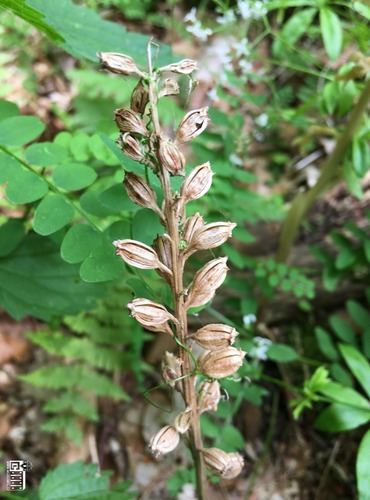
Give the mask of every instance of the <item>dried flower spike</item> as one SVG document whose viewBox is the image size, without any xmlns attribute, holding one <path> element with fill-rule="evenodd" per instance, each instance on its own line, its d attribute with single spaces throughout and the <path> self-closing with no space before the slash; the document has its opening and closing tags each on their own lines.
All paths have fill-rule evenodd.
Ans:
<svg viewBox="0 0 370 500">
<path fill-rule="evenodd" d="M 138 113 L 142 115 L 149 100 L 149 95 L 147 90 L 144 86 L 141 79 L 134 90 L 131 96 L 130 106 L 133 111 Z"/>
<path fill-rule="evenodd" d="M 236 226 L 236 223 L 224 222 L 217 222 L 208 224 L 198 230 L 190 241 L 187 251 L 190 254 L 198 250 L 204 250 L 211 249 L 217 247 L 221 245 L 227 241 L 227 239 L 231 237 L 232 231 Z"/>
<path fill-rule="evenodd" d="M 181 368 L 181 364 L 179 359 L 172 353 L 166 351 L 166 352 L 162 360 L 162 374 L 163 378 L 170 386 L 174 387 L 177 391 L 182 392 L 183 390 L 183 385 Z"/>
<path fill-rule="evenodd" d="M 228 269 L 226 265 L 227 257 L 222 257 L 217 259 L 214 259 L 209 262 L 198 271 L 196 273 L 193 281 L 189 288 L 187 303 L 187 307 L 197 307 L 205 304 L 210 301 L 213 297 L 217 288 L 220 286 L 226 277 Z"/>
<path fill-rule="evenodd" d="M 194 72 L 197 68 L 197 62 L 193 60 L 189 59 L 185 59 L 177 63 L 171 64 L 167 66 L 160 68 L 161 71 L 168 71 L 179 74 L 188 75 Z"/>
<path fill-rule="evenodd" d="M 131 311 L 131 316 L 137 320 L 141 324 L 146 327 L 155 326 L 159 327 L 168 321 L 178 322 L 176 318 L 169 313 L 165 307 L 160 304 L 154 302 L 147 299 L 137 298 L 128 303 L 127 308 Z"/>
<path fill-rule="evenodd" d="M 176 142 L 180 143 L 187 142 L 191 140 L 199 135 L 204 131 L 208 124 L 209 119 L 208 112 L 208 106 L 200 109 L 188 112 L 183 119 L 180 124 L 177 131 L 176 136 Z"/>
<path fill-rule="evenodd" d="M 155 269 L 159 268 L 163 271 L 171 275 L 173 272 L 161 263 L 154 249 L 145 244 L 135 240 L 125 239 L 127 240 L 117 240 L 112 243 L 117 249 L 117 254 L 129 265 L 142 269 Z"/>
<path fill-rule="evenodd" d="M 206 194 L 211 186 L 213 173 L 210 167 L 210 163 L 207 162 L 194 168 L 186 178 L 181 187 L 181 202 L 183 206 L 188 202 L 194 200 L 198 199 Z"/>
<path fill-rule="evenodd" d="M 198 358 L 198 367 L 201 372 L 209 378 L 220 379 L 233 375 L 241 366 L 246 353 L 240 349 L 237 349 L 233 347 L 229 347 L 225 349 L 217 351 L 206 351 Z"/>
<path fill-rule="evenodd" d="M 210 410 L 217 411 L 218 404 L 221 398 L 220 385 L 217 380 L 208 381 L 210 380 L 205 380 L 200 384 L 198 394 L 198 410 L 200 414 Z"/>
<path fill-rule="evenodd" d="M 124 182 L 128 195 L 133 202 L 138 205 L 144 208 L 148 208 L 152 210 L 158 214 L 163 219 L 163 214 L 159 208 L 157 204 L 157 197 L 154 191 L 144 179 L 140 176 L 132 172 L 126 172 Z"/>
<path fill-rule="evenodd" d="M 215 351 L 224 349 L 232 345 L 238 333 L 233 327 L 221 324 L 209 324 L 198 330 L 197 330 L 195 334 L 191 336 L 197 343 L 199 345 L 205 349 Z"/>
<path fill-rule="evenodd" d="M 142 151 L 141 144 L 136 138 L 128 133 L 121 133 L 117 142 L 122 151 L 126 156 L 135 161 L 140 162 L 145 158 Z"/>
<path fill-rule="evenodd" d="M 202 452 L 207 467 L 212 473 L 225 479 L 232 479 L 239 475 L 243 468 L 244 464 L 243 458 L 240 454 L 236 453 L 227 453 L 220 449 L 216 448 L 211 448 L 207 449 L 203 449 Z"/>
<path fill-rule="evenodd" d="M 97 55 L 101 62 L 103 67 L 114 73 L 120 74 L 128 76 L 133 75 L 137 75 L 141 77 L 146 76 L 139 69 L 136 65 L 134 61 L 130 56 L 118 53 L 103 52 L 98 52 Z"/>
<path fill-rule="evenodd" d="M 191 409 L 187 408 L 184 412 L 181 413 L 175 418 L 174 425 L 176 429 L 180 434 L 184 434 L 185 433 L 189 430 L 191 421 L 191 413 L 192 415 Z"/>
<path fill-rule="evenodd" d="M 115 120 L 117 125 L 121 132 L 128 133 L 134 133 L 139 134 L 144 136 L 148 135 L 144 122 L 138 114 L 130 109 L 125 109 L 123 108 L 115 110 Z"/>
<path fill-rule="evenodd" d="M 174 80 L 170 78 L 169 78 L 164 81 L 163 85 L 160 89 L 158 94 L 158 98 L 164 97 L 172 95 L 177 95 L 180 93 L 180 89 L 178 83 Z"/>
<path fill-rule="evenodd" d="M 153 436 L 150 442 L 149 447 L 155 457 L 168 453 L 172 451 L 176 448 L 179 443 L 180 438 L 179 434 L 175 428 L 171 425 L 167 425 L 160 430 L 155 436 Z"/>
<path fill-rule="evenodd" d="M 161 139 L 159 144 L 158 153 L 158 158 L 164 169 L 166 169 L 171 175 L 184 176 L 185 174 L 185 160 L 182 154 L 174 143 L 164 139 Z"/>
</svg>

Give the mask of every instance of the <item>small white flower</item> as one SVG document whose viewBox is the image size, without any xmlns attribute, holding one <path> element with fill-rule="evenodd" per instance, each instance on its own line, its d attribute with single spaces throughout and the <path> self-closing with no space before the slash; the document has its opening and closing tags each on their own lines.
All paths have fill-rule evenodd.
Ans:
<svg viewBox="0 0 370 500">
<path fill-rule="evenodd" d="M 236 19 L 235 12 L 231 9 L 227 9 L 222 16 L 218 16 L 216 19 L 218 23 L 224 25 L 229 24 L 237 20 Z"/>
<path fill-rule="evenodd" d="M 253 66 L 251 62 L 245 59 L 243 59 L 239 61 L 239 66 L 242 72 L 243 73 L 247 73 L 252 71 L 253 70 Z"/>
<path fill-rule="evenodd" d="M 239 13 L 240 13 L 241 17 L 245 20 L 251 17 L 251 9 L 249 0 L 238 0 L 237 4 Z"/>
<path fill-rule="evenodd" d="M 257 317 L 253 314 L 249 314 L 244 316 L 243 317 L 243 322 L 246 327 L 250 326 L 252 323 L 256 322 Z M 237 158 L 240 160 L 240 158 L 236 157 Z M 258 338 L 260 337 L 256 337 L 254 338 Z"/>
<path fill-rule="evenodd" d="M 253 342 L 255 345 L 248 353 L 249 357 L 254 358 L 252 359 L 263 361 L 267 360 L 267 351 L 271 345 L 272 343 L 269 339 L 263 338 L 258 336 L 253 338 Z"/>
<path fill-rule="evenodd" d="M 255 119 L 255 123 L 259 126 L 262 127 L 262 128 L 267 126 L 268 122 L 268 115 L 265 113 L 264 113 L 260 115 Z"/>
<path fill-rule="evenodd" d="M 187 31 L 192 34 L 201 41 L 206 41 L 208 37 L 209 36 L 213 34 L 212 30 L 209 28 L 202 28 L 200 21 L 196 21 L 195 24 L 186 27 Z"/>
<path fill-rule="evenodd" d="M 191 12 L 187 13 L 183 19 L 184 22 L 196 23 L 197 22 L 196 13 L 196 8 L 194 7 L 189 11 Z"/>
<path fill-rule="evenodd" d="M 243 164 L 243 160 L 234 153 L 231 153 L 229 157 L 230 162 L 237 166 L 242 166 Z M 243 320 L 245 325 L 248 324 L 248 327 L 251 323 L 251 316 L 253 316 L 255 322 L 255 316 L 253 315 L 246 315 L 248 316 L 244 316 Z"/>
<path fill-rule="evenodd" d="M 207 95 L 211 102 L 218 102 L 220 100 L 218 94 L 217 96 L 217 91 L 216 87 L 214 87 L 208 91 L 207 94 Z"/>
<path fill-rule="evenodd" d="M 235 42 L 232 46 L 232 47 L 236 52 L 236 57 L 239 58 L 243 56 L 247 56 L 246 57 L 250 55 L 250 48 L 248 44 L 248 40 L 245 36 L 240 42 Z"/>
</svg>

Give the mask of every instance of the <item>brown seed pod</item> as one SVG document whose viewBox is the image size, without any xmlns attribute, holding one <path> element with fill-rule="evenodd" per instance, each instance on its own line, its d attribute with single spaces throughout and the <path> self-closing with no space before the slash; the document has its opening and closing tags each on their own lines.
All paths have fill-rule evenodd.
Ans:
<svg viewBox="0 0 370 500">
<path fill-rule="evenodd" d="M 195 200 L 205 195 L 211 186 L 213 173 L 210 167 L 210 163 L 207 162 L 194 168 L 190 173 L 185 179 L 181 186 L 181 203 L 184 207 L 186 203 L 190 201 Z"/>
<path fill-rule="evenodd" d="M 203 449 L 202 454 L 206 465 L 209 470 L 214 474 L 225 479 L 232 479 L 239 475 L 243 468 L 244 464 L 242 456 L 238 453 L 228 453 L 220 449 L 216 448 L 211 448 L 207 449 Z"/>
<path fill-rule="evenodd" d="M 163 378 L 170 386 L 174 388 L 182 394 L 183 389 L 181 365 L 181 360 L 167 350 L 162 360 L 162 366 L 161 364 Z"/>
<path fill-rule="evenodd" d="M 169 453 L 175 449 L 179 443 L 180 439 L 179 433 L 177 431 L 174 426 L 168 425 L 160 430 L 157 434 L 153 436 L 150 442 L 149 447 L 154 456 L 157 457 L 163 454 Z"/>
<path fill-rule="evenodd" d="M 185 174 L 185 160 L 182 154 L 179 150 L 174 143 L 164 139 L 160 139 L 158 151 L 158 157 L 159 161 L 165 170 L 169 171 L 171 175 L 184 176 Z"/>
<path fill-rule="evenodd" d="M 138 114 L 130 109 L 123 108 L 115 110 L 115 120 L 117 125 L 121 132 L 126 133 L 134 133 L 146 136 L 148 135 L 144 122 Z"/>
<path fill-rule="evenodd" d="M 144 113 L 146 105 L 149 101 L 149 93 L 147 89 L 143 84 L 142 80 L 140 80 L 132 93 L 131 98 L 130 106 L 133 111 L 138 113 L 142 115 Z"/>
<path fill-rule="evenodd" d="M 187 249 L 186 248 L 186 253 L 190 255 L 196 251 L 201 250 L 205 250 L 214 248 L 219 246 L 226 242 L 231 236 L 233 228 L 237 227 L 235 223 L 225 222 L 216 222 L 214 223 L 206 224 L 196 232 L 193 236 Z"/>
<path fill-rule="evenodd" d="M 206 380 L 200 384 L 198 394 L 198 410 L 200 414 L 206 411 L 217 411 L 218 404 L 221 398 L 220 385 L 217 380 L 210 381 Z"/>
<path fill-rule="evenodd" d="M 130 310 L 131 316 L 137 320 L 141 324 L 145 327 L 149 327 L 154 326 L 162 327 L 162 325 L 168 321 L 173 321 L 174 323 L 178 323 L 177 319 L 167 311 L 167 309 L 162 305 L 149 300 L 147 299 L 139 298 L 131 301 L 127 304 L 127 308 Z"/>
<path fill-rule="evenodd" d="M 215 294 L 216 289 L 221 285 L 225 278 L 228 270 L 226 265 L 227 257 L 221 257 L 223 258 L 214 259 L 209 262 L 198 271 L 195 274 L 193 281 L 189 287 L 189 291 L 187 301 L 187 308 L 200 306 L 205 304 L 211 300 Z"/>
<path fill-rule="evenodd" d="M 164 81 L 163 85 L 159 91 L 158 96 L 158 98 L 164 97 L 172 95 L 177 95 L 180 93 L 180 89 L 178 83 L 174 80 L 170 78 L 168 78 Z"/>
<path fill-rule="evenodd" d="M 162 264 L 167 268 L 173 270 L 171 243 L 169 239 L 163 236 L 159 236 L 153 241 L 153 246 L 157 253 L 159 259 Z M 163 273 L 159 267 L 158 272 L 170 285 L 171 283 L 171 277 L 168 273 L 164 272 Z"/>
<path fill-rule="evenodd" d="M 128 195 L 133 202 L 138 205 L 144 208 L 148 208 L 152 210 L 158 214 L 162 220 L 163 214 L 157 204 L 157 197 L 154 191 L 144 179 L 140 176 L 132 172 L 125 172 L 125 177 L 124 182 Z"/>
<path fill-rule="evenodd" d="M 235 373 L 241 366 L 246 353 L 240 349 L 237 349 L 233 347 L 229 347 L 225 349 L 217 351 L 205 351 L 198 359 L 198 366 L 200 371 L 209 378 L 220 379 L 227 377 Z"/>
<path fill-rule="evenodd" d="M 191 337 L 199 345 L 205 349 L 215 351 L 224 349 L 232 345 L 238 333 L 233 327 L 227 325 L 219 324 L 209 324 L 196 331 Z"/>
<path fill-rule="evenodd" d="M 170 335 L 171 336 L 173 336 L 173 332 L 168 322 L 166 322 L 159 325 L 155 325 L 148 326 L 148 324 L 145 328 L 150 331 L 157 333 L 166 333 Z"/>
<path fill-rule="evenodd" d="M 204 227 L 204 221 L 202 216 L 197 212 L 196 213 L 192 215 L 187 218 L 184 225 L 182 229 L 182 238 L 186 241 L 188 245 L 190 245 L 193 237 L 200 229 Z"/>
<path fill-rule="evenodd" d="M 188 409 L 176 416 L 174 423 L 174 425 L 176 429 L 180 434 L 184 434 L 185 433 L 189 430 L 191 422 L 191 411 L 192 410 Z"/>
<path fill-rule="evenodd" d="M 103 67 L 114 73 L 125 75 L 127 76 L 132 75 L 138 75 L 144 77 L 144 73 L 139 70 L 134 61 L 130 56 L 118 53 L 104 52 L 98 52 L 97 55 L 101 62 Z"/>
<path fill-rule="evenodd" d="M 140 141 L 132 135 L 125 133 L 123 134 L 121 133 L 117 142 L 122 151 L 126 156 L 135 161 L 141 162 L 144 158 Z"/>
<path fill-rule="evenodd" d="M 201 134 L 204 131 L 208 124 L 209 119 L 208 112 L 208 106 L 203 108 L 199 109 L 188 112 L 180 123 L 176 135 L 176 142 L 179 143 L 187 142 Z"/>
<path fill-rule="evenodd" d="M 117 240 L 112 243 L 117 249 L 116 254 L 120 256 L 127 264 L 142 269 L 156 269 L 158 268 L 172 276 L 172 271 L 161 263 L 154 249 L 145 244 L 135 240 L 126 239 L 124 240 Z"/>
<path fill-rule="evenodd" d="M 197 62 L 193 60 L 189 59 L 186 59 L 182 60 L 177 63 L 171 64 L 160 68 L 161 71 L 168 71 L 179 74 L 188 75 L 194 72 L 197 68 Z"/>
</svg>

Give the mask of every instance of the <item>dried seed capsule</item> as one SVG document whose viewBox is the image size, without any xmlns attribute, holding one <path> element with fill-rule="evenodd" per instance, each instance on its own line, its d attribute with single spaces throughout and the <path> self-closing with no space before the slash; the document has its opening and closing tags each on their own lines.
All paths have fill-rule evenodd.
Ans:
<svg viewBox="0 0 370 500">
<path fill-rule="evenodd" d="M 176 137 L 176 142 L 181 143 L 189 141 L 194 138 L 201 134 L 207 126 L 209 120 L 208 111 L 208 106 L 200 109 L 191 111 L 187 113 L 181 122 L 177 130 Z"/>
<path fill-rule="evenodd" d="M 205 351 L 198 359 L 198 366 L 200 371 L 209 378 L 220 379 L 230 376 L 236 372 L 242 364 L 246 353 L 240 349 L 237 349 L 233 347 L 229 347 L 219 351 Z"/>
<path fill-rule="evenodd" d="M 162 374 L 163 378 L 170 386 L 174 388 L 181 393 L 183 391 L 182 380 L 178 380 L 182 377 L 181 365 L 181 361 L 179 357 L 178 359 L 173 353 L 166 351 L 166 352 L 162 360 Z"/>
<path fill-rule="evenodd" d="M 203 449 L 202 453 L 205 463 L 207 467 L 212 473 L 225 479 L 230 479 L 234 478 L 239 475 L 243 468 L 244 464 L 242 456 L 238 453 L 228 453 L 220 449 L 216 448 L 210 448 L 208 449 Z"/>
<path fill-rule="evenodd" d="M 197 342 L 198 346 L 199 345 L 205 349 L 215 351 L 224 349 L 232 345 L 238 333 L 233 327 L 227 325 L 219 324 L 209 324 L 198 330 L 190 337 Z"/>
<path fill-rule="evenodd" d="M 176 95 L 180 93 L 180 89 L 178 83 L 174 80 L 170 78 L 169 78 L 164 81 L 162 88 L 159 91 L 158 96 L 159 98 L 171 95 Z"/>
<path fill-rule="evenodd" d="M 122 151 L 126 156 L 135 161 L 140 162 L 145 158 L 142 151 L 141 145 L 137 138 L 127 133 L 123 134 L 121 133 L 119 138 L 117 142 Z"/>
<path fill-rule="evenodd" d="M 179 443 L 180 439 L 179 433 L 177 431 L 174 426 L 168 425 L 160 430 L 155 436 L 153 436 L 150 442 L 149 447 L 154 456 L 157 457 L 163 454 L 169 453 L 175 449 Z"/>
<path fill-rule="evenodd" d="M 189 59 L 186 59 L 182 60 L 177 63 L 171 64 L 164 67 L 160 68 L 160 70 L 165 71 L 169 71 L 174 73 L 188 75 L 190 74 L 197 69 L 197 62 L 193 60 Z"/>
<path fill-rule="evenodd" d="M 163 236 L 159 236 L 153 241 L 153 246 L 157 253 L 159 259 L 162 264 L 167 268 L 172 270 L 173 267 L 172 262 L 172 254 L 171 243 L 169 239 Z M 159 268 L 158 273 L 170 284 L 171 282 L 171 277 L 167 273 L 163 273 Z"/>
<path fill-rule="evenodd" d="M 207 224 L 196 232 L 190 242 L 190 244 L 187 250 L 187 253 L 192 253 L 198 250 L 205 250 L 217 247 L 221 245 L 227 241 L 227 239 L 231 237 L 232 231 L 236 226 L 236 223 L 224 222 L 216 222 L 214 223 Z"/>
<path fill-rule="evenodd" d="M 217 288 L 221 285 L 225 278 L 228 270 L 226 265 L 227 257 L 221 257 L 223 258 L 214 259 L 209 262 L 198 271 L 195 274 L 193 282 L 190 286 L 187 301 L 187 307 L 197 307 L 205 304 L 210 301 L 213 297 Z"/>
<path fill-rule="evenodd" d="M 199 198 L 205 195 L 211 186 L 213 173 L 210 167 L 209 161 L 203 164 L 198 166 L 191 171 L 182 184 L 180 193 L 182 198 L 180 202 L 184 205 L 188 202 Z"/>
<path fill-rule="evenodd" d="M 220 385 L 217 380 L 210 381 L 206 380 L 201 383 L 199 387 L 198 396 L 198 410 L 200 414 L 206 411 L 217 411 L 218 404 L 221 398 Z"/>
<path fill-rule="evenodd" d="M 189 245 L 195 233 L 201 229 L 204 225 L 204 221 L 202 216 L 197 212 L 186 219 L 185 223 L 182 229 L 182 237 L 187 243 Z"/>
<path fill-rule="evenodd" d="M 127 240 L 115 240 L 112 245 L 116 246 L 117 250 L 116 254 L 120 256 L 125 262 L 132 266 L 142 269 L 154 269 L 161 268 L 161 270 L 171 275 L 173 272 L 161 263 L 154 249 L 145 244 L 135 240 L 125 239 Z"/>
<path fill-rule="evenodd" d="M 188 431 L 191 421 L 191 411 L 190 409 L 186 409 L 185 411 L 181 413 L 175 418 L 174 425 L 177 431 L 181 434 L 183 434 Z"/>
<path fill-rule="evenodd" d="M 166 333 L 170 335 L 171 336 L 173 336 L 173 332 L 168 322 L 166 322 L 159 325 L 146 326 L 145 328 L 150 331 L 158 333 Z"/>
<path fill-rule="evenodd" d="M 130 310 L 131 316 L 137 320 L 141 324 L 145 327 L 157 326 L 160 327 L 168 321 L 172 321 L 177 323 L 177 319 L 169 313 L 165 307 L 160 304 L 151 301 L 147 299 L 139 298 L 131 301 L 127 304 L 127 308 Z"/>
<path fill-rule="evenodd" d="M 148 133 L 145 127 L 145 123 L 138 114 L 130 109 L 123 108 L 115 110 L 115 120 L 117 125 L 121 132 L 128 133 L 135 133 L 146 136 Z"/>
<path fill-rule="evenodd" d="M 138 205 L 144 208 L 148 208 L 152 210 L 158 214 L 162 219 L 163 215 L 157 204 L 157 197 L 154 191 L 144 179 L 140 176 L 132 172 L 125 172 L 125 177 L 124 182 L 128 195 L 133 202 Z"/>
<path fill-rule="evenodd" d="M 149 93 L 146 87 L 143 85 L 142 80 L 140 80 L 132 93 L 131 98 L 130 106 L 132 110 L 142 115 L 149 100 Z"/>
<path fill-rule="evenodd" d="M 133 75 L 145 76 L 139 69 L 136 65 L 134 61 L 130 56 L 123 54 L 118 53 L 102 52 L 104 53 L 98 52 L 97 55 L 101 62 L 103 67 L 114 73 L 126 75 L 126 76 Z"/>
<path fill-rule="evenodd" d="M 159 144 L 158 153 L 158 158 L 161 164 L 165 170 L 169 171 L 171 175 L 184 176 L 185 174 L 185 161 L 184 157 L 175 144 L 167 140 L 161 139 Z"/>
</svg>

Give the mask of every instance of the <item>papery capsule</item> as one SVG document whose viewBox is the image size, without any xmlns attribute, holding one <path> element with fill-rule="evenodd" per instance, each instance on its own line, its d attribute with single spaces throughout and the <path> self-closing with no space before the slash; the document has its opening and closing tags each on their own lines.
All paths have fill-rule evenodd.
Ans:
<svg viewBox="0 0 370 500">
<path fill-rule="evenodd" d="M 224 222 L 216 222 L 214 223 L 207 224 L 196 232 L 191 240 L 187 250 L 188 253 L 192 253 L 198 250 L 205 250 L 214 248 L 219 246 L 226 242 L 228 238 L 230 238 L 232 234 L 232 230 L 236 227 L 236 223 Z"/>
<path fill-rule="evenodd" d="M 158 153 L 158 158 L 165 170 L 169 171 L 171 175 L 184 176 L 185 174 L 185 161 L 184 157 L 175 144 L 167 140 L 161 139 L 159 144 Z"/>
<path fill-rule="evenodd" d="M 232 345 L 238 333 L 233 327 L 227 325 L 219 324 L 209 324 L 196 331 L 194 335 L 190 337 L 197 342 L 197 344 L 206 349 L 214 351 L 224 349 Z"/>
<path fill-rule="evenodd" d="M 139 69 L 132 58 L 129 56 L 124 54 L 107 52 L 98 52 L 97 55 L 101 62 L 103 67 L 114 73 L 126 75 L 126 76 L 133 75 L 138 75 L 143 77 L 144 75 Z"/>
<path fill-rule="evenodd" d="M 209 262 L 198 271 L 195 274 L 193 282 L 189 287 L 189 291 L 186 305 L 188 308 L 193 307 L 197 307 L 205 304 L 211 300 L 215 294 L 216 289 L 220 286 L 226 277 L 228 269 L 226 265 L 227 257 L 221 257 L 223 258 L 214 259 Z"/>
<path fill-rule="evenodd" d="M 220 385 L 217 380 L 210 381 L 206 380 L 200 384 L 198 394 L 198 410 L 200 414 L 206 411 L 217 411 L 218 404 L 221 398 Z"/>
<path fill-rule="evenodd" d="M 154 249 L 145 244 L 135 240 L 126 239 L 124 240 L 117 240 L 112 243 L 117 249 L 116 254 L 120 256 L 125 262 L 132 266 L 142 269 L 154 269 L 161 268 L 161 270 L 171 275 L 173 272 L 161 263 Z"/>
<path fill-rule="evenodd" d="M 181 434 L 183 434 L 189 430 L 191 422 L 191 411 L 192 410 L 188 409 L 181 413 L 175 418 L 174 425 L 177 431 Z"/>
<path fill-rule="evenodd" d="M 125 172 L 125 177 L 124 182 L 128 195 L 133 202 L 138 205 L 144 208 L 148 208 L 152 210 L 158 214 L 162 219 L 163 215 L 157 204 L 157 197 L 155 192 L 144 179 L 140 176 L 132 172 Z"/>
<path fill-rule="evenodd" d="M 166 266 L 166 268 L 171 269 L 173 268 L 172 261 L 172 254 L 171 243 L 169 239 L 163 236 L 159 236 L 153 241 L 153 246 L 157 253 L 160 262 Z M 171 277 L 168 273 L 162 272 L 159 268 L 158 273 L 171 285 Z"/>
<path fill-rule="evenodd" d="M 207 449 L 203 449 L 202 454 L 206 465 L 209 470 L 214 474 L 225 479 L 232 479 L 239 475 L 243 468 L 244 464 L 242 456 L 238 453 L 228 453 L 220 449 L 216 448 L 211 448 Z"/>
<path fill-rule="evenodd" d="M 197 62 L 193 60 L 189 59 L 185 59 L 175 63 L 171 64 L 161 68 L 159 68 L 163 71 L 169 71 L 174 73 L 188 75 L 195 71 L 197 68 Z"/>
<path fill-rule="evenodd" d="M 187 243 L 189 245 L 195 233 L 204 227 L 204 221 L 202 216 L 197 212 L 196 213 L 187 218 L 184 225 L 182 229 L 182 239 L 184 239 Z"/>
<path fill-rule="evenodd" d="M 123 108 L 115 110 L 115 120 L 117 125 L 121 132 L 128 133 L 135 133 L 146 136 L 148 133 L 145 127 L 145 123 L 138 114 L 130 109 Z"/>
<path fill-rule="evenodd" d="M 198 367 L 200 371 L 209 378 L 220 379 L 227 377 L 235 373 L 241 366 L 246 353 L 240 349 L 237 349 L 233 347 L 229 347 L 225 349 L 217 351 L 205 351 L 198 359 Z"/>
<path fill-rule="evenodd" d="M 127 308 L 130 310 L 131 316 L 137 320 L 141 324 L 146 327 L 155 326 L 161 326 L 168 321 L 172 321 L 177 323 L 176 318 L 168 312 L 166 308 L 162 305 L 149 300 L 147 299 L 139 298 L 131 301 L 127 304 Z"/>
<path fill-rule="evenodd" d="M 175 449 L 179 443 L 180 439 L 179 433 L 177 431 L 174 426 L 168 425 L 160 430 L 157 434 L 152 437 L 150 442 L 149 447 L 154 456 L 157 457 L 163 454 L 169 453 Z"/>
<path fill-rule="evenodd" d="M 162 87 L 160 89 L 158 95 L 159 98 L 172 95 L 177 95 L 180 93 L 180 89 L 178 83 L 174 80 L 170 78 L 167 78 L 164 82 Z"/>
<path fill-rule="evenodd" d="M 150 326 L 146 325 L 145 328 L 150 331 L 157 333 L 166 333 L 170 335 L 171 336 L 173 336 L 173 332 L 168 322 L 166 322 L 159 325 L 152 325 Z"/>
<path fill-rule="evenodd" d="M 205 195 L 211 186 L 213 173 L 210 167 L 210 163 L 207 162 L 194 168 L 190 173 L 185 179 L 181 186 L 181 202 L 184 206 L 188 202 L 199 198 Z"/>
<path fill-rule="evenodd" d="M 146 106 L 149 101 L 149 93 L 146 87 L 143 85 L 142 80 L 140 80 L 134 90 L 131 96 L 130 106 L 132 110 L 138 113 L 143 114 Z"/>
<path fill-rule="evenodd" d="M 117 143 L 121 149 L 124 154 L 131 159 L 140 163 L 144 158 L 140 141 L 133 136 L 127 133 L 121 133 Z"/>
<path fill-rule="evenodd" d="M 177 130 L 176 137 L 176 142 L 181 143 L 189 141 L 194 138 L 201 134 L 207 126 L 209 120 L 208 111 L 208 106 L 200 109 L 191 111 L 187 113 L 181 122 Z"/>
<path fill-rule="evenodd" d="M 162 360 L 162 364 L 161 366 L 163 379 L 172 387 L 174 387 L 177 391 L 182 392 L 183 390 L 182 379 L 181 362 L 180 358 L 178 358 L 172 353 L 166 351 L 166 352 Z"/>
</svg>

